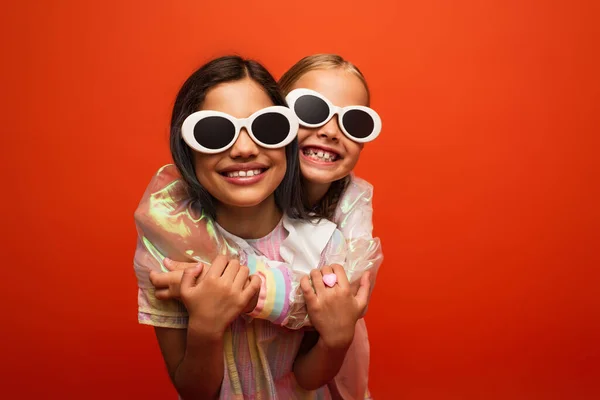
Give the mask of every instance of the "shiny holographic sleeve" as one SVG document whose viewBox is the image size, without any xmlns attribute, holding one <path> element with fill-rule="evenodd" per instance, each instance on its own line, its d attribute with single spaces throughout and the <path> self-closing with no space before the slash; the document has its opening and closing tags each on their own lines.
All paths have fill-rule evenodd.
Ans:
<svg viewBox="0 0 600 400">
<path fill-rule="evenodd" d="M 372 237 L 372 218 L 373 210 L 372 206 L 373 188 L 369 183 L 352 175 L 351 181 L 341 198 L 335 213 L 334 220 L 338 228 L 332 235 L 330 240 L 322 255 L 319 266 L 337 263 L 343 265 L 350 282 L 358 281 L 366 270 L 371 270 L 371 292 L 373 289 L 376 276 L 383 259 L 380 239 Z M 328 385 L 331 390 L 344 400 L 370 398 L 368 387 L 368 381 L 370 357 L 370 348 L 366 326 L 364 319 L 360 319 L 356 324 L 354 339 L 346 354 L 346 358 L 340 370 L 336 376 Z M 303 275 L 296 272 L 291 284 L 292 289 L 289 315 L 285 321 L 285 327 L 296 329 L 310 325 L 306 307 L 303 296 L 297 291 L 299 280 Z"/>
<path fill-rule="evenodd" d="M 378 270 L 383 260 L 383 254 L 380 239 L 372 237 L 373 225 L 373 209 L 372 205 L 373 193 L 373 186 L 362 179 L 352 175 L 350 183 L 340 200 L 334 216 L 334 221 L 346 239 L 348 250 L 345 268 L 351 282 L 358 280 L 366 270 L 370 270 L 371 274 L 372 290 Z"/>
<path fill-rule="evenodd" d="M 300 285 L 301 279 L 310 272 L 310 269 L 317 268 L 335 263 L 344 266 L 346 257 L 346 252 L 347 246 L 344 238 L 340 231 L 336 229 L 332 234 L 324 249 L 321 254 L 320 259 L 314 264 L 305 269 L 293 269 L 292 273 L 289 314 L 283 318 L 283 326 L 294 330 L 312 326 L 309 317 L 303 294 Z"/>
<path fill-rule="evenodd" d="M 168 165 L 161 168 L 153 177 L 142 198 L 134 215 L 138 236 L 134 262 L 134 268 L 138 283 L 138 319 L 140 323 L 163 327 L 182 328 L 187 327 L 187 313 L 184 306 L 176 300 L 165 301 L 157 300 L 154 294 L 154 288 L 149 279 L 149 274 L 151 270 L 166 272 L 162 262 L 165 257 L 184 262 L 210 262 L 220 253 L 236 256 L 235 249 L 228 246 L 219 235 L 211 219 L 192 208 L 185 186 L 173 165 Z"/>
<path fill-rule="evenodd" d="M 135 213 L 135 219 L 138 235 L 134 266 L 138 282 L 139 322 L 153 325 L 183 328 L 187 326 L 187 312 L 179 301 L 160 301 L 154 297 L 154 288 L 148 279 L 150 270 L 167 272 L 162 263 L 165 256 L 177 261 L 210 263 L 219 253 L 238 260 L 250 268 L 250 272 L 260 275 L 262 283 L 257 306 L 250 316 L 263 319 L 295 329 L 310 325 L 303 298 L 299 289 L 299 281 L 310 269 L 334 262 L 349 266 L 348 275 L 351 279 L 360 269 L 360 255 L 369 233 L 370 223 L 354 227 L 354 221 L 359 221 L 370 212 L 365 206 L 370 207 L 370 198 L 360 191 L 347 191 L 340 204 L 347 204 L 342 213 L 345 217 L 345 230 L 356 233 L 361 232 L 361 237 L 353 241 L 346 241 L 341 233 L 325 236 L 331 240 L 323 240 L 323 249 L 327 243 L 327 251 L 317 252 L 317 258 L 304 263 L 301 269 L 293 268 L 291 264 L 276 262 L 254 254 L 246 243 L 243 247 L 246 251 L 241 251 L 240 243 L 225 238 L 211 219 L 191 206 L 190 200 L 184 183 L 173 165 L 168 165 L 161 168 L 154 176 L 144 194 Z M 316 252 L 297 245 L 300 241 L 296 240 L 295 254 Z M 314 229 L 303 235 L 314 239 Z M 305 227 L 311 224 L 297 224 Z M 292 231 L 294 226 L 287 226 Z"/>
<path fill-rule="evenodd" d="M 339 229 L 344 233 L 348 244 L 348 253 L 346 269 L 349 273 L 351 281 L 358 280 L 365 270 L 371 270 L 371 291 L 373 290 L 377 273 L 383 260 L 383 256 L 380 239 L 372 237 L 372 220 L 373 210 L 372 206 L 373 188 L 369 183 L 352 175 L 351 181 L 336 210 L 335 219 Z M 368 383 L 370 356 L 370 348 L 365 320 L 361 318 L 356 325 L 354 339 L 346 354 L 346 358 L 339 372 L 330 384 L 342 399 L 370 399 Z"/>
<path fill-rule="evenodd" d="M 337 224 L 338 230 L 332 235 L 329 243 L 323 252 L 319 266 L 334 264 L 343 265 L 350 283 L 358 281 L 366 270 L 371 270 L 371 292 L 373 289 L 376 276 L 383 259 L 383 255 L 379 238 L 372 238 L 372 211 L 373 187 L 367 182 L 352 175 L 351 181 L 341 198 L 335 213 L 333 222 Z M 291 284 L 292 290 L 289 316 L 285 320 L 285 327 L 292 329 L 297 329 L 307 326 L 311 326 L 302 294 L 298 288 L 300 279 L 305 275 L 296 271 Z"/>
<path fill-rule="evenodd" d="M 163 301 L 156 299 L 154 288 L 149 279 L 150 271 L 167 272 L 162 263 L 165 257 L 184 262 L 202 262 L 209 265 L 217 255 L 222 254 L 234 259 L 239 259 L 241 264 L 248 265 L 251 274 L 257 273 L 263 282 L 261 289 L 259 308 L 251 315 L 281 323 L 281 315 L 287 315 L 289 306 L 290 277 L 289 268 L 284 264 L 266 259 L 251 252 L 242 252 L 236 242 L 226 239 L 211 218 L 192 206 L 186 187 L 174 165 L 167 165 L 158 170 L 148 186 L 134 214 L 138 235 L 134 263 L 134 268 L 138 283 L 138 319 L 140 323 L 156 326 L 176 328 L 187 328 L 187 313 L 184 306 L 178 300 Z"/>
</svg>

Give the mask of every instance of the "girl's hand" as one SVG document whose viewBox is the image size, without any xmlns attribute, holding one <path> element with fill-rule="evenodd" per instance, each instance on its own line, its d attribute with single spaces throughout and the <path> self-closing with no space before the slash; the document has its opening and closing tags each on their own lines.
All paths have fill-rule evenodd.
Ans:
<svg viewBox="0 0 600 400">
<path fill-rule="evenodd" d="M 228 261 L 225 256 L 218 256 L 209 268 L 192 267 L 185 270 L 181 282 L 181 298 L 189 313 L 189 328 L 204 336 L 221 338 L 226 328 L 239 316 L 250 301 L 260 289 L 261 281 L 258 276 L 252 276 L 247 284 L 249 271 L 246 266 L 240 266 L 237 260 Z"/>
<path fill-rule="evenodd" d="M 173 299 L 177 300 L 181 300 L 180 292 L 181 290 L 181 282 L 184 270 L 190 268 L 196 267 L 200 268 L 200 272 L 205 268 L 211 268 L 201 263 L 180 262 L 165 258 L 162 264 L 170 271 L 165 273 L 153 271 L 150 272 L 150 280 L 155 288 L 155 297 L 160 300 L 169 300 Z M 255 296 L 247 305 L 243 312 L 248 313 L 252 312 L 256 306 L 258 299 L 258 292 Z M 243 289 L 244 289 L 251 283 L 251 277 L 249 277 L 246 282 Z"/>
<path fill-rule="evenodd" d="M 170 272 L 164 272 L 150 271 L 150 280 L 155 289 L 155 297 L 160 300 L 180 299 L 181 280 L 185 269 L 198 266 L 200 273 L 205 266 L 201 263 L 191 263 L 174 261 L 168 258 L 163 259 L 163 264 Z"/>
<path fill-rule="evenodd" d="M 347 279 L 344 269 L 340 265 L 335 264 L 324 267 L 320 270 L 316 269 L 311 271 L 312 287 L 307 276 L 303 277 L 300 283 L 306 303 L 309 317 L 313 325 L 320 335 L 320 340 L 328 349 L 339 349 L 349 347 L 353 340 L 356 322 L 363 315 L 368 303 L 370 287 L 369 271 L 365 272 L 361 278 L 359 290 L 355 295 Z M 323 275 L 335 273 L 338 282 L 332 287 L 326 287 L 323 281 Z"/>
<path fill-rule="evenodd" d="M 361 313 L 360 318 L 364 318 L 368 310 L 368 307 L 373 289 L 374 282 L 376 275 L 370 272 L 368 276 L 369 276 L 370 285 L 368 298 L 367 305 L 364 310 L 362 314 Z M 360 279 L 355 280 L 354 282 L 350 283 L 351 291 L 351 293 L 355 296 L 357 295 L 361 285 L 362 285 L 362 275 L 361 275 Z"/>
</svg>

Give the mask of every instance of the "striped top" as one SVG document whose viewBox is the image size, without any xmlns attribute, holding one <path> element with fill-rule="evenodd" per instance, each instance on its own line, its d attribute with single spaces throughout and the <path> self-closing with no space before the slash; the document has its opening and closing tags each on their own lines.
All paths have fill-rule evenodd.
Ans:
<svg viewBox="0 0 600 400">
<path fill-rule="evenodd" d="M 266 320 L 254 319 L 249 322 L 243 317 L 238 317 L 226 332 L 224 339 L 225 345 L 225 370 L 220 399 L 331 399 L 327 386 L 314 391 L 307 391 L 299 387 L 292 372 L 293 363 L 298 352 L 303 336 L 302 330 L 290 330 L 276 325 Z M 283 261 L 280 252 L 281 244 L 287 234 L 281 221 L 272 232 L 263 238 L 245 241 L 260 254 L 274 261 Z"/>
<path fill-rule="evenodd" d="M 278 268 L 270 268 L 261 262 L 262 259 L 248 255 L 247 264 L 251 274 L 257 274 L 261 279 L 261 287 L 257 304 L 255 308 L 249 315 L 252 317 L 271 321 L 276 324 L 280 325 L 284 322 L 288 312 L 290 303 L 289 293 L 291 290 L 291 276 L 287 265 L 282 265 Z M 260 239 L 246 239 L 246 243 L 259 253 L 272 261 L 283 262 L 280 252 L 281 245 L 286 237 L 286 232 L 283 226 L 283 218 L 270 234 Z"/>
<path fill-rule="evenodd" d="M 238 237 L 234 244 L 223 238 L 226 233 L 201 211 L 193 208 L 184 183 L 172 164 L 160 168 L 148 186 L 135 213 L 138 240 L 134 260 L 134 268 L 138 282 L 138 319 L 140 323 L 160 327 L 187 328 L 188 316 L 183 304 L 175 300 L 163 301 L 156 300 L 148 275 L 151 270 L 166 271 L 161 264 L 165 256 L 180 261 L 200 261 L 209 263 L 218 253 L 240 259 L 240 263 L 248 265 L 251 271 L 261 277 L 262 284 L 257 307 L 250 315 L 257 318 L 249 322 L 248 316 L 240 317 L 226 333 L 226 369 L 222 398 L 287 398 L 318 399 L 331 397 L 325 391 L 308 394 L 296 386 L 291 369 L 302 332 L 291 332 L 277 325 L 299 328 L 308 321 L 302 296 L 296 296 L 299 279 L 305 273 L 289 264 L 281 263 L 282 259 L 290 260 L 290 252 L 282 248 L 282 243 L 291 239 L 297 246 L 292 255 L 311 254 L 317 258 L 296 257 L 310 268 L 333 263 L 343 263 L 349 277 L 355 279 L 360 272 L 368 267 L 374 272 L 379 268 L 382 258 L 379 242 L 372 239 L 372 186 L 353 175 L 350 185 L 340 200 L 334 220 L 346 237 L 348 253 L 341 247 L 342 233 L 337 231 L 324 240 L 316 234 L 315 225 L 303 226 L 281 223 L 268 235 L 262 239 L 244 241 Z M 338 390 L 344 399 L 360 398 L 366 387 L 369 359 L 368 340 L 363 319 L 358 322 L 355 339 L 340 373 L 335 379 Z M 325 249 L 320 245 L 316 251 L 314 243 L 329 243 Z M 300 334 L 300 338 L 293 340 L 291 333 Z"/>
</svg>

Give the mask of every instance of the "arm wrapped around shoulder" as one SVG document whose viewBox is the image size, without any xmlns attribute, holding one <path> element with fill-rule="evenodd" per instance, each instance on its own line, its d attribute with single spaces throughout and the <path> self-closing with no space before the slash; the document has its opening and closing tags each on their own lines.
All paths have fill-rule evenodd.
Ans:
<svg viewBox="0 0 600 400">
<path fill-rule="evenodd" d="M 210 263 L 218 254 L 224 254 L 232 258 L 239 258 L 239 252 L 222 237 L 213 221 L 200 210 L 193 208 L 184 183 L 173 165 L 167 165 L 158 170 L 149 184 L 134 214 L 135 222 L 138 235 L 134 263 L 134 268 L 138 283 L 138 322 L 155 326 L 183 328 L 187 326 L 187 313 L 182 304 L 174 300 L 166 301 L 157 300 L 154 295 L 154 289 L 149 279 L 150 271 L 168 272 L 162 264 L 165 256 L 177 261 Z"/>
</svg>

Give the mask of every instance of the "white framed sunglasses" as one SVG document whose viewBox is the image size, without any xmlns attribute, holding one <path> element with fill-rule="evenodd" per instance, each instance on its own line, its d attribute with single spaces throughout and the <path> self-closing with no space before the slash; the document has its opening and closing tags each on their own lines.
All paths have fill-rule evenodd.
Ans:
<svg viewBox="0 0 600 400">
<path fill-rule="evenodd" d="M 299 126 L 298 119 L 289 108 L 281 106 L 271 106 L 258 111 L 247 118 L 240 119 L 223 112 L 208 110 L 197 111 L 188 116 L 182 124 L 181 133 L 186 144 L 194 150 L 202 153 L 211 154 L 222 152 L 232 147 L 238 138 L 242 128 L 246 129 L 249 135 L 255 143 L 264 148 L 272 149 L 284 147 L 293 141 L 297 134 Z"/>
<path fill-rule="evenodd" d="M 304 88 L 299 88 L 291 91 L 286 97 L 287 104 L 300 121 L 300 125 L 310 128 L 316 128 L 325 125 L 334 115 L 338 114 L 338 123 L 341 130 L 348 138 L 356 142 L 362 143 L 372 141 L 380 134 L 382 125 L 380 116 L 372 109 L 364 106 L 357 106 L 338 107 L 332 104 L 328 99 L 318 92 Z"/>
</svg>

